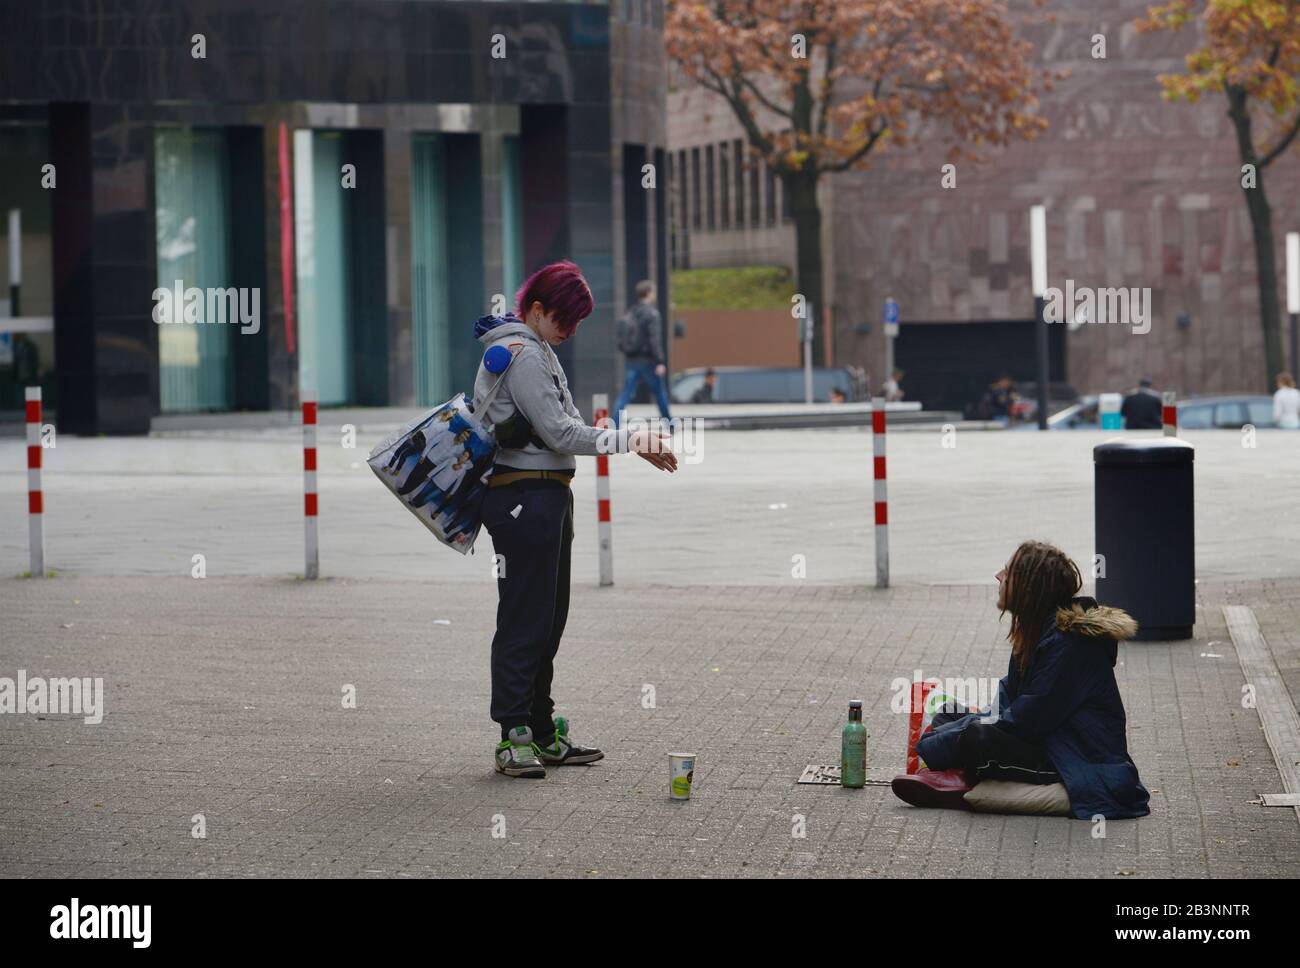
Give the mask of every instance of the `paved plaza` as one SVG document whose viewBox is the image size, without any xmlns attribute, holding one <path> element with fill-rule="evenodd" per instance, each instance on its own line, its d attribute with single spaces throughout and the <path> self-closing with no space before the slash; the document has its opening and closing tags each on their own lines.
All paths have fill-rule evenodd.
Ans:
<svg viewBox="0 0 1300 968">
<path fill-rule="evenodd" d="M 322 427 L 322 581 L 302 581 L 301 456 L 292 430 L 142 439 L 61 439 L 46 461 L 49 580 L 25 579 L 25 516 L 0 516 L 0 675 L 103 677 L 104 721 L 28 714 L 0 716 L 0 871 L 12 876 L 430 876 L 434 875 L 1300 877 L 1300 827 L 1295 810 L 1251 803 L 1283 786 L 1257 711 L 1242 706 L 1243 673 L 1221 607 L 1249 605 L 1292 697 L 1300 693 L 1300 558 L 1283 537 L 1295 531 L 1295 439 L 1263 433 L 1252 451 L 1234 433 L 1187 435 L 1197 445 L 1198 621 L 1193 641 L 1124 645 L 1117 674 L 1127 708 L 1130 750 L 1153 797 L 1150 817 L 1096 827 L 1085 821 L 914 810 L 874 783 L 859 791 L 796 785 L 808 763 L 836 763 L 847 700 L 864 699 L 870 780 L 885 781 L 903 766 L 907 721 L 893 702 L 900 677 L 1002 676 L 1008 650 L 991 576 L 1022 537 L 1054 539 L 1081 560 L 1092 554 L 1091 448 L 1101 435 L 958 432 L 956 448 L 942 448 L 938 430 L 890 436 L 891 523 L 895 588 L 871 588 L 869 437 L 857 432 L 709 433 L 702 460 L 670 478 L 631 457 L 614 460 L 616 587 L 597 588 L 592 462 L 580 466 L 573 608 L 557 667 L 557 696 L 578 738 L 607 750 L 600 764 L 555 770 L 543 781 L 508 780 L 491 772 L 487 656 L 496 613 L 488 541 L 468 560 L 439 547 L 372 478 L 363 457 L 377 433 L 364 433 L 355 450 L 328 447 Z M 694 798 L 685 804 L 668 801 L 667 755 L 698 753 Z M 0 474 L 0 503 L 21 508 L 24 474 Z M 2 442 L 3 467 L 22 466 L 18 442 Z M 205 554 L 208 578 L 190 578 L 192 554 Z M 791 556 L 806 554 L 807 579 L 791 577 Z"/>
<path fill-rule="evenodd" d="M 620 584 L 736 585 L 789 583 L 794 555 L 804 555 L 807 582 L 852 585 L 875 581 L 870 435 L 859 431 L 705 431 L 695 439 L 698 459 L 670 477 L 629 455 L 611 459 L 615 577 Z M 193 555 L 204 554 L 208 576 L 302 574 L 302 438 L 294 429 L 144 438 L 64 438 L 45 454 L 47 567 L 74 575 L 190 575 Z M 1114 434 L 957 431 L 949 437 L 937 426 L 888 436 L 892 579 L 897 583 L 988 583 L 1016 542 L 1031 536 L 1054 542 L 1083 563 L 1093 556 L 1093 447 Z M 1284 535 L 1300 535 L 1300 438 L 1285 431 L 1260 431 L 1251 449 L 1232 431 L 1192 431 L 1183 436 L 1195 445 L 1197 575 L 1205 580 L 1300 577 L 1300 551 Z M 361 428 L 354 448 L 345 448 L 339 426 L 326 411 L 319 432 L 321 569 L 327 576 L 491 582 L 490 542 L 468 559 L 440 548 L 374 478 L 364 459 L 384 428 Z M 22 440 L 0 439 L 0 506 L 20 510 L 0 516 L 0 576 L 27 569 L 26 476 Z M 579 458 L 576 497 L 575 581 L 596 582 L 597 560 L 594 458 Z"/>
</svg>

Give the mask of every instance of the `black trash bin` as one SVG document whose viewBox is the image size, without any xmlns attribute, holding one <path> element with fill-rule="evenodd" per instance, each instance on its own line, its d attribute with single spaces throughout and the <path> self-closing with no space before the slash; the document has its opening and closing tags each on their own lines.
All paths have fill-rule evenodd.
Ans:
<svg viewBox="0 0 1300 968">
<path fill-rule="evenodd" d="M 1193 445 L 1173 437 L 1149 439 L 1108 441 L 1094 447 L 1095 483 L 1095 551 L 1096 597 L 1100 603 L 1121 608 L 1139 622 L 1138 640 L 1190 639 L 1195 620 Z"/>
</svg>

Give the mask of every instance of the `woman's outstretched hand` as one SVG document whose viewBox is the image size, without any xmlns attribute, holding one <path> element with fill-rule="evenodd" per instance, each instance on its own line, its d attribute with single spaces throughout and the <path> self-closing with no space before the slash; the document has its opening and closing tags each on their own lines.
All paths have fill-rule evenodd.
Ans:
<svg viewBox="0 0 1300 968">
<path fill-rule="evenodd" d="M 671 473 L 677 469 L 677 459 L 671 448 L 671 436 L 648 430 L 643 430 L 632 433 L 630 441 L 631 450 L 654 466 Z"/>
</svg>

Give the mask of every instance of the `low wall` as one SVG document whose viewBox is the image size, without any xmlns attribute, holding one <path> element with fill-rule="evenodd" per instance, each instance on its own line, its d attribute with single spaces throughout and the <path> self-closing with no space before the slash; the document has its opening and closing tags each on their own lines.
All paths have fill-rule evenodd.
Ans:
<svg viewBox="0 0 1300 968">
<path fill-rule="evenodd" d="M 766 310 L 679 310 L 674 313 L 674 321 L 679 320 L 685 325 L 685 336 L 672 339 L 670 358 L 672 369 L 678 371 L 693 367 L 722 366 L 759 366 L 788 367 L 801 365 L 796 323 L 787 308 Z"/>
</svg>

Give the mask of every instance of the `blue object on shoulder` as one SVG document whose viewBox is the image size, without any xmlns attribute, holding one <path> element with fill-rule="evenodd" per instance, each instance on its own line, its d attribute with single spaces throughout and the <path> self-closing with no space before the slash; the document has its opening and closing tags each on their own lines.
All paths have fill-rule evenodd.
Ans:
<svg viewBox="0 0 1300 968">
<path fill-rule="evenodd" d="M 495 374 L 499 374 L 505 371 L 511 362 L 512 354 L 506 347 L 498 345 L 488 349 L 483 358 L 484 365 L 488 372 Z"/>
</svg>

